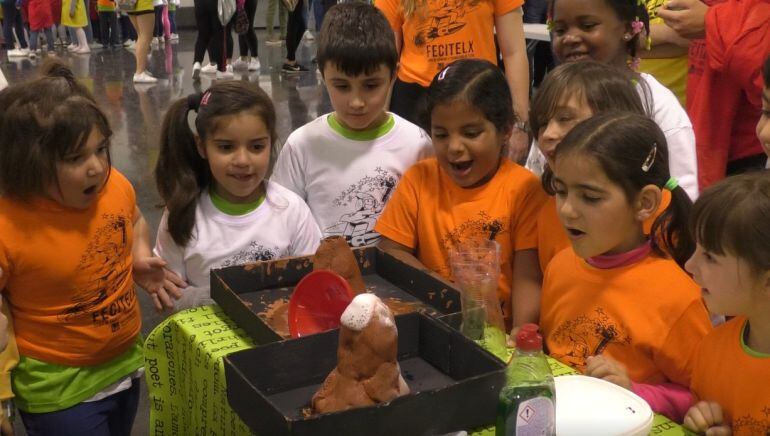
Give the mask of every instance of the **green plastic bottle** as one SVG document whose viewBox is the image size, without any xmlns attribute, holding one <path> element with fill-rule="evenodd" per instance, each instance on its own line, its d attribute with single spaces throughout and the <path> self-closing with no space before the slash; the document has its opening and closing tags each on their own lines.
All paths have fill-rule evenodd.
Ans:
<svg viewBox="0 0 770 436">
<path fill-rule="evenodd" d="M 516 336 L 517 347 L 506 370 L 507 382 L 500 392 L 496 424 L 496 436 L 544 436 L 555 435 L 555 386 L 550 367 L 542 350 L 542 337 L 538 332 L 538 326 L 534 324 L 524 324 Z"/>
</svg>

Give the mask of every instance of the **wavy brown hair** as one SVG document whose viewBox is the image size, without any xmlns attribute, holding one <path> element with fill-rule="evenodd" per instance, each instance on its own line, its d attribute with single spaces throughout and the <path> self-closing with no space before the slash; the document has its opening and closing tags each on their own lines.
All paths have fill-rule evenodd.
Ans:
<svg viewBox="0 0 770 436">
<path fill-rule="evenodd" d="M 108 120 L 86 88 L 77 82 L 71 70 L 58 59 L 48 58 L 41 68 L 39 77 L 12 86 L 0 92 L 0 195 L 23 201 L 39 196 L 44 196 L 48 187 L 58 183 L 56 176 L 56 163 L 85 145 L 94 127 L 108 140 L 112 134 Z"/>
</svg>

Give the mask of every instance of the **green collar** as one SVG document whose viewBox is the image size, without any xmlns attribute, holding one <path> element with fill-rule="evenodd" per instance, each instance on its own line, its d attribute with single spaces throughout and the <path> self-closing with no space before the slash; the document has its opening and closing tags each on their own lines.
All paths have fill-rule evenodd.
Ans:
<svg viewBox="0 0 770 436">
<path fill-rule="evenodd" d="M 228 215 L 235 216 L 239 216 L 244 215 L 258 208 L 262 204 L 265 199 L 265 195 L 260 196 L 259 198 L 251 202 L 245 203 L 232 203 L 223 198 L 216 193 L 213 188 L 209 190 L 209 195 L 212 202 L 218 210 Z"/>
<path fill-rule="evenodd" d="M 343 126 L 337 119 L 335 113 L 331 113 L 327 118 L 330 128 L 347 139 L 359 141 L 370 141 L 382 137 L 391 131 L 395 124 L 395 120 L 392 114 L 388 113 L 388 116 L 385 122 L 378 126 L 368 130 L 359 131 L 353 130 Z"/>
<path fill-rule="evenodd" d="M 746 343 L 746 337 L 750 328 L 748 320 L 746 320 L 743 325 L 740 336 L 741 346 L 744 351 L 750 356 L 757 358 L 770 358 L 770 354 L 758 352 L 750 348 Z"/>
</svg>

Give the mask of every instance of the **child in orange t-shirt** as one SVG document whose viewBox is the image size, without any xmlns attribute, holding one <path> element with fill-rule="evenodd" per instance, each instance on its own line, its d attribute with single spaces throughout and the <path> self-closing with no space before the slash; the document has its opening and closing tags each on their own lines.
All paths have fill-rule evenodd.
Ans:
<svg viewBox="0 0 770 436">
<path fill-rule="evenodd" d="M 711 311 L 734 317 L 704 338 L 695 360 L 691 388 L 699 402 L 690 409 L 684 419 L 685 426 L 694 431 L 710 434 L 763 435 L 770 433 L 770 390 L 767 383 L 770 378 L 770 234 L 767 230 L 767 219 L 770 208 L 770 176 L 765 172 L 731 177 L 707 189 L 695 204 L 692 220 L 697 246 L 695 253 L 686 265 L 698 284 L 703 287 L 703 298 Z M 758 134 L 763 130 L 758 125 Z"/>
<path fill-rule="evenodd" d="M 134 190 L 126 178 L 111 166 L 109 151 L 110 126 L 88 91 L 76 82 L 69 68 L 53 61 L 43 67 L 47 76 L 8 88 L 0 92 L 0 287 L 11 311 L 20 358 L 11 378 L 15 400 L 29 434 L 109 434 L 117 421 L 130 427 L 137 409 L 140 369 L 144 363 L 140 338 L 141 317 L 134 282 L 168 300 L 164 287 L 173 276 L 164 272 L 162 259 L 152 257 L 146 221 L 137 207 Z M 0 380 L 0 386 L 8 386 L 8 380 Z M 8 368 L 4 360 L 0 368 Z"/>
<path fill-rule="evenodd" d="M 504 77 L 495 65 L 483 60 L 460 60 L 445 68 L 434 79 L 428 91 L 428 114 L 430 119 L 425 126 L 431 135 L 437 157 L 421 161 L 407 171 L 374 228 L 382 235 L 381 248 L 419 267 L 427 267 L 448 279 L 452 279 L 448 259 L 448 251 L 462 241 L 472 239 L 490 239 L 499 242 L 501 270 L 498 293 L 508 328 L 537 320 L 540 276 L 535 249 L 535 217 L 544 200 L 537 178 L 505 157 L 506 144 L 515 118 L 510 101 L 510 92 Z"/>
<path fill-rule="evenodd" d="M 674 260 L 683 263 L 692 253 L 693 244 L 686 227 L 686 218 L 691 204 L 688 195 L 669 174 L 666 141 L 661 129 L 649 117 L 627 112 L 608 112 L 588 119 L 575 126 L 556 147 L 551 185 L 556 195 L 556 210 L 573 246 L 558 253 L 549 263 L 543 284 L 540 324 L 549 354 L 589 375 L 605 379 L 632 390 L 647 400 L 654 410 L 681 419 L 682 404 L 689 401 L 688 386 L 698 342 L 711 330 L 711 323 L 697 287 Z M 664 189 L 671 191 L 671 204 L 654 222 L 651 236 L 644 233 L 644 222 L 657 213 Z M 666 251 L 660 249 L 660 240 L 665 242 Z"/>
<path fill-rule="evenodd" d="M 530 124 L 537 140 L 535 144 L 542 154 L 532 153 L 527 167 L 539 176 L 542 169 L 543 185 L 549 195 L 548 200 L 540 211 L 537 220 L 538 254 L 541 270 L 545 271 L 550 260 L 560 251 L 569 246 L 567 235 L 557 216 L 554 197 L 549 182 L 552 176 L 553 156 L 557 145 L 576 124 L 599 113 L 611 111 L 627 111 L 640 114 L 647 114 L 629 73 L 610 65 L 592 61 L 578 63 L 566 63 L 559 66 L 546 76 L 537 92 L 533 101 L 530 115 Z M 545 163 L 541 162 L 541 156 L 545 158 Z"/>
</svg>

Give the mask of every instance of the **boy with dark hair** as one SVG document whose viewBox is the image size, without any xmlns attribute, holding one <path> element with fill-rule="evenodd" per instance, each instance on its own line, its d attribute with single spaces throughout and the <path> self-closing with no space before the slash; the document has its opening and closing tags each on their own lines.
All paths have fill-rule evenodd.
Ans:
<svg viewBox="0 0 770 436">
<path fill-rule="evenodd" d="M 272 179 L 301 196 L 306 201 L 325 236 L 343 236 L 352 247 L 376 245 L 381 236 L 373 230 L 376 221 L 402 175 L 416 161 L 433 154 L 429 136 L 417 126 L 386 110 L 398 63 L 398 54 L 393 33 L 385 17 L 374 7 L 365 3 L 346 3 L 334 6 L 326 13 L 319 38 L 317 60 L 334 112 L 321 116 L 293 132 L 286 141 L 274 169 Z"/>
</svg>

